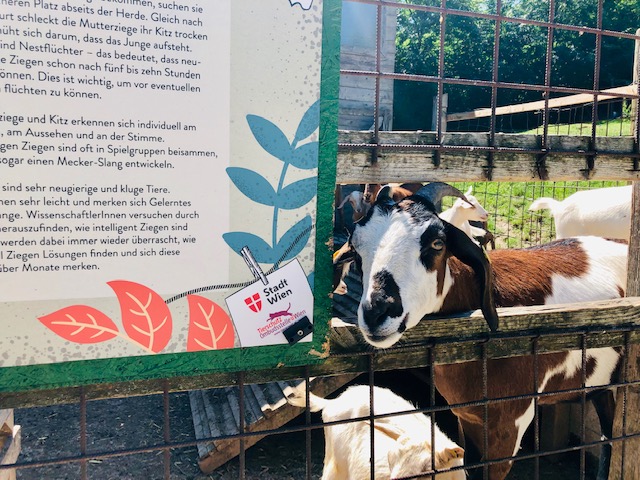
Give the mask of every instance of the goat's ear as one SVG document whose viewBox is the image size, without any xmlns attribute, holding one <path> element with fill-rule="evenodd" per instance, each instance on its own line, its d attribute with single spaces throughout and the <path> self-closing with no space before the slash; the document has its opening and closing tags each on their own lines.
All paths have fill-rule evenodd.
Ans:
<svg viewBox="0 0 640 480">
<path fill-rule="evenodd" d="M 405 432 L 392 423 L 385 422 L 383 418 L 374 422 L 374 429 L 378 431 L 391 438 L 392 440 L 397 441 Z M 372 423 L 368 420 L 364 421 L 369 427 Z"/>
<path fill-rule="evenodd" d="M 375 201 L 375 205 L 392 205 L 395 203 L 392 197 L 392 186 L 388 184 L 381 187 L 376 196 Z"/>
<path fill-rule="evenodd" d="M 351 196 L 351 194 L 345 196 L 339 206 L 335 207 L 338 209 L 342 209 L 346 203 L 350 200 Z"/>
<path fill-rule="evenodd" d="M 484 250 L 476 244 L 461 230 L 445 221 L 443 221 L 447 238 L 447 247 L 450 253 L 469 266 L 473 269 L 480 284 L 481 296 L 481 309 L 485 319 L 491 331 L 497 331 L 499 321 L 493 296 L 493 276 L 490 262 Z"/>
</svg>

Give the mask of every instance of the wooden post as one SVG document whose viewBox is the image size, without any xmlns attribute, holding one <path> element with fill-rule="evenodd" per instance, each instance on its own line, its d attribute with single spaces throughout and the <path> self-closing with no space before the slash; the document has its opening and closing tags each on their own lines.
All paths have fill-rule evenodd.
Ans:
<svg viewBox="0 0 640 480">
<path fill-rule="evenodd" d="M 447 122 L 448 100 L 448 94 L 444 93 L 442 97 L 442 110 L 440 113 L 441 128 L 441 132 L 444 133 L 447 131 Z M 432 131 L 437 131 L 437 127 L 438 103 L 438 99 L 437 95 L 433 97 L 432 126 Z"/>
<path fill-rule="evenodd" d="M 633 77 L 633 84 L 636 88 L 634 93 L 637 93 L 637 89 L 640 79 L 640 40 L 636 39 L 635 43 L 634 52 Z M 636 130 L 636 126 L 635 124 L 637 116 L 638 102 L 637 98 L 632 100 L 631 117 L 631 129 L 632 135 Z M 640 28 L 636 30 L 636 35 L 640 37 Z"/>
<path fill-rule="evenodd" d="M 627 285 L 626 296 L 640 296 L 640 182 L 633 182 L 631 234 L 629 246 Z M 614 438 L 624 434 L 628 435 L 640 432 L 640 391 L 638 387 L 633 386 L 626 389 L 626 402 L 623 402 L 625 391 L 624 387 L 618 389 L 616 403 L 616 411 L 614 425 Z M 634 438 L 614 443 L 609 478 L 611 480 L 634 480 L 640 478 L 640 462 L 637 456 L 640 449 L 640 438 Z M 633 381 L 640 379 L 640 345 L 633 344 L 626 353 L 628 366 L 626 380 Z M 624 433 L 622 428 L 623 418 L 623 403 L 626 403 L 626 420 Z M 622 465 L 622 455 L 624 449 L 624 465 Z"/>
</svg>

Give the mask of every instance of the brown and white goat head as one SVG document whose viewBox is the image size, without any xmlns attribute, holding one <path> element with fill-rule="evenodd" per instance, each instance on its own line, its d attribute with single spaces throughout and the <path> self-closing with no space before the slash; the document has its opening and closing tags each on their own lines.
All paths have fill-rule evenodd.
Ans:
<svg viewBox="0 0 640 480">
<path fill-rule="evenodd" d="M 424 315 L 439 311 L 453 280 L 447 267 L 447 259 L 452 255 L 473 269 L 479 281 L 482 300 L 482 311 L 491 329 L 497 329 L 498 318 L 493 300 L 491 282 L 492 276 L 490 264 L 483 250 L 460 230 L 437 216 L 434 205 L 444 194 L 465 198 L 461 192 L 450 185 L 434 182 L 399 203 L 394 203 L 382 188 L 368 216 L 357 224 L 350 239 L 350 245 L 354 252 L 357 265 L 361 268 L 363 281 L 363 294 L 358 310 L 358 324 L 367 341 L 375 346 L 385 348 L 397 342 L 405 330 L 416 325 Z"/>
</svg>

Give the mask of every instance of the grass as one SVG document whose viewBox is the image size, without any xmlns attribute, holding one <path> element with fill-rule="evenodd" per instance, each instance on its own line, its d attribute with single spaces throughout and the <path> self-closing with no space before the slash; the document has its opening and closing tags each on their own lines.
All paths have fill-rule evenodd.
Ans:
<svg viewBox="0 0 640 480">
<path fill-rule="evenodd" d="M 515 248 L 541 244 L 549 241 L 555 238 L 552 216 L 546 210 L 533 212 L 527 211 L 534 199 L 541 197 L 550 197 L 561 200 L 579 190 L 621 185 L 627 183 L 612 181 L 574 181 L 572 182 L 498 182 L 456 183 L 452 184 L 464 192 L 469 186 L 473 186 L 473 193 L 489 214 L 488 229 L 495 235 L 497 248 Z M 453 203 L 453 199 L 447 198 L 443 203 L 443 208 L 447 208 Z"/>
<path fill-rule="evenodd" d="M 629 118 L 622 116 L 617 119 L 599 121 L 596 125 L 596 136 L 600 137 L 609 136 L 629 136 L 633 135 L 632 130 L 632 124 Z M 592 123 L 575 123 L 573 124 L 550 124 L 548 132 L 551 135 L 564 135 L 587 136 L 591 136 Z M 528 134 L 542 135 L 543 131 L 542 126 L 519 133 Z"/>
</svg>

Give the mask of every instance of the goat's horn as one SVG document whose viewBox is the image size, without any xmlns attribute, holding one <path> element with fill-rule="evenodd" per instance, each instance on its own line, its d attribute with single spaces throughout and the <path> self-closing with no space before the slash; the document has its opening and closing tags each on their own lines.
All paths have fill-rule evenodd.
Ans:
<svg viewBox="0 0 640 480">
<path fill-rule="evenodd" d="M 473 206 L 462 192 L 456 188 L 444 182 L 431 182 L 416 192 L 416 194 L 428 200 L 435 206 L 441 201 L 444 196 L 454 196 L 460 198 L 468 204 Z"/>
</svg>

